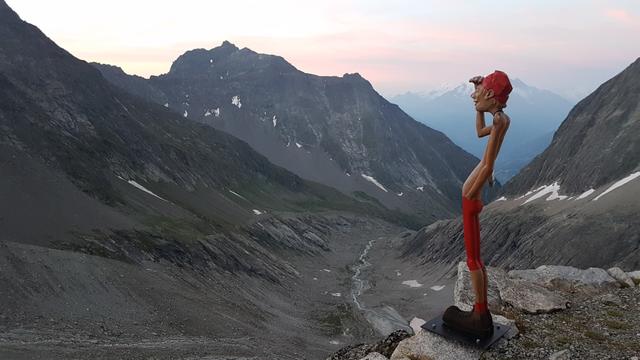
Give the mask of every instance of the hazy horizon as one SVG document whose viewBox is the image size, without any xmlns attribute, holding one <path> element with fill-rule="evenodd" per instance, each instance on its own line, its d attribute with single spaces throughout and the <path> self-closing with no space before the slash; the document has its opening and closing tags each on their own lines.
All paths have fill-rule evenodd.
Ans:
<svg viewBox="0 0 640 360">
<path fill-rule="evenodd" d="M 425 92 L 446 84 L 460 83 L 475 75 L 488 73 L 500 69 L 532 86 L 553 91 L 571 100 L 580 99 L 640 57 L 640 44 L 624 42 L 633 33 L 640 33 L 640 3 L 632 1 L 566 1 L 560 4 L 545 0 L 532 4 L 515 4 L 505 1 L 484 2 L 470 5 L 457 1 L 399 1 L 392 4 L 379 1 L 362 1 L 310 3 L 303 6 L 292 0 L 265 2 L 244 0 L 233 3 L 221 2 L 184 1 L 180 4 L 146 1 L 128 2 L 116 0 L 109 3 L 66 0 L 45 3 L 32 0 L 8 0 L 9 5 L 26 21 L 35 25 L 62 47 L 80 59 L 119 66 L 128 73 L 145 77 L 166 73 L 174 60 L 186 51 L 196 48 L 212 49 L 227 40 L 241 48 L 247 47 L 257 52 L 282 56 L 300 70 L 308 73 L 337 76 L 357 72 L 369 80 L 386 98 L 407 92 Z"/>
</svg>

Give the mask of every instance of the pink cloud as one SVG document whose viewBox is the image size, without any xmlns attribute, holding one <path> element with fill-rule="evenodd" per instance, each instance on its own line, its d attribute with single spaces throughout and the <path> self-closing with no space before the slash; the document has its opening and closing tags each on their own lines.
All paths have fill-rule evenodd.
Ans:
<svg viewBox="0 0 640 360">
<path fill-rule="evenodd" d="M 609 18 L 619 23 L 627 25 L 633 25 L 638 22 L 638 18 L 629 13 L 628 11 L 620 9 L 605 9 L 605 15 Z"/>
</svg>

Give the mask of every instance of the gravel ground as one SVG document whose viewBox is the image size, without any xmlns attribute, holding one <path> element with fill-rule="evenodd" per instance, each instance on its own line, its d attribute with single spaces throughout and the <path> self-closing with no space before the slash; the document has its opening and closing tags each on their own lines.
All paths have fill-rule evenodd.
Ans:
<svg viewBox="0 0 640 360">
<path fill-rule="evenodd" d="M 571 308 L 548 314 L 524 314 L 507 309 L 503 312 L 509 317 L 516 319 L 516 323 L 520 331 L 520 335 L 513 339 L 501 342 L 484 354 L 480 359 L 548 359 L 551 355 L 567 349 L 566 359 L 629 359 L 638 360 L 640 356 L 640 286 L 633 288 L 612 289 L 609 293 L 593 295 L 583 294 L 573 294 Z"/>
</svg>

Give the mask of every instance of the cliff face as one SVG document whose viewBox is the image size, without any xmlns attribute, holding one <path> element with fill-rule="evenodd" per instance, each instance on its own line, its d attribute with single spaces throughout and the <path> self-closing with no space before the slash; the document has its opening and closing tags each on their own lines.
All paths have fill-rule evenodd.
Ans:
<svg viewBox="0 0 640 360">
<path fill-rule="evenodd" d="M 390 208 L 395 207 L 421 215 L 428 222 L 452 215 L 459 206 L 462 183 L 479 160 L 452 143 L 445 135 L 413 120 L 398 107 L 382 98 L 360 74 L 346 74 L 342 77 L 313 75 L 299 71 L 281 57 L 258 53 L 246 48 L 240 49 L 226 41 L 220 46 L 209 50 L 199 49 L 188 51 L 176 60 L 167 74 L 151 77 L 145 86 L 134 78 L 124 81 L 111 67 L 95 64 L 111 82 L 131 92 L 167 106 L 185 117 L 225 131 L 245 141 L 271 161 L 305 178 L 329 185 L 356 197 L 376 199 Z M 164 95 L 155 96 L 148 86 Z"/>
</svg>

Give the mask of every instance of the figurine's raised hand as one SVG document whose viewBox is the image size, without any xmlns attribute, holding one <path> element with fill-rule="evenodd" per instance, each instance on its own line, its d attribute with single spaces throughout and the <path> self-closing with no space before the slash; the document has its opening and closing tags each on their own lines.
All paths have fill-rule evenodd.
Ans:
<svg viewBox="0 0 640 360">
<path fill-rule="evenodd" d="M 470 79 L 469 82 L 473 83 L 475 87 L 476 87 L 481 84 L 484 79 L 484 77 L 479 75 L 480 76 L 476 76 Z"/>
</svg>

